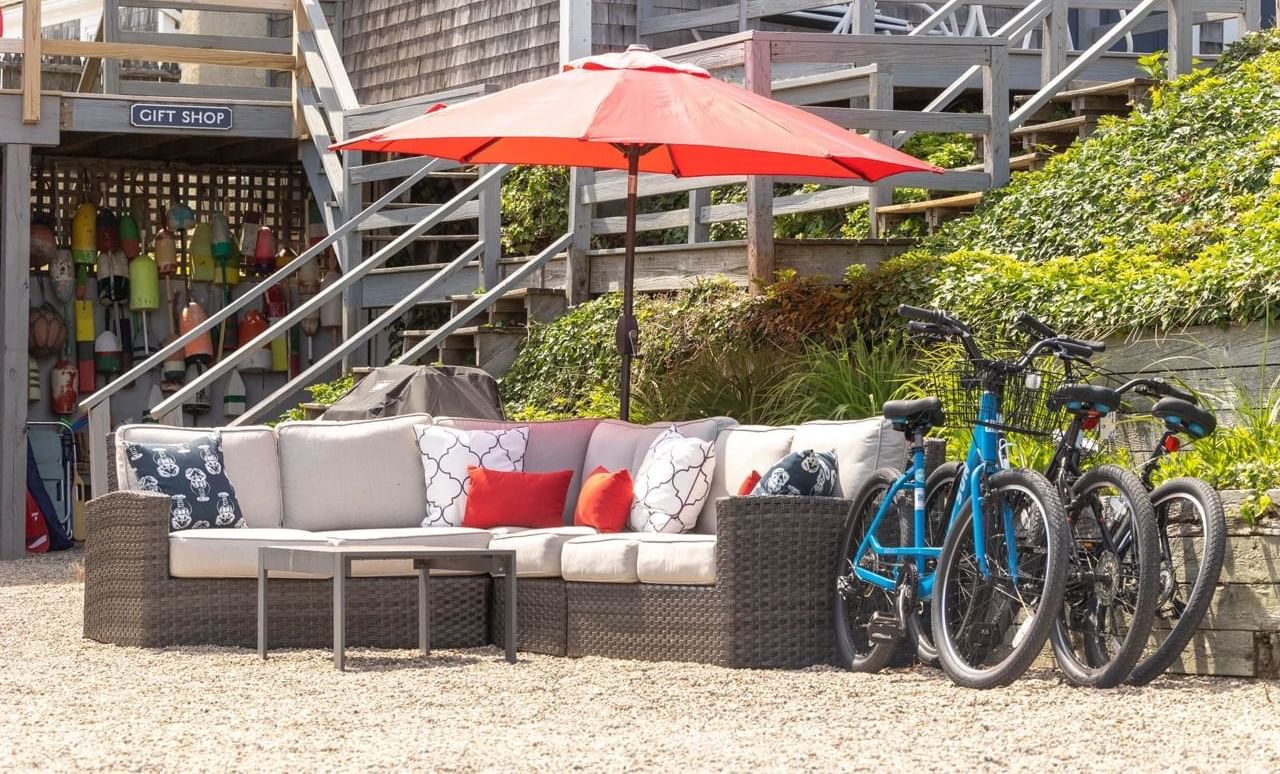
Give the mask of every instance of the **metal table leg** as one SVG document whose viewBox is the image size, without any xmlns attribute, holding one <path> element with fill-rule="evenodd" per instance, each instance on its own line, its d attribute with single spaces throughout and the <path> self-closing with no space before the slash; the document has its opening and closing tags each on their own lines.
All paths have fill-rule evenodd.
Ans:
<svg viewBox="0 0 1280 774">
<path fill-rule="evenodd" d="M 517 624 L 516 571 L 514 559 L 508 558 L 503 561 L 505 568 L 506 598 L 506 660 L 510 663 L 516 663 Z"/>
<path fill-rule="evenodd" d="M 347 571 L 347 562 L 345 558 L 340 556 L 334 556 L 335 563 L 333 578 L 334 593 L 333 606 L 334 615 L 333 628 L 333 658 L 335 667 L 340 671 L 345 669 L 345 582 Z"/>
<path fill-rule="evenodd" d="M 260 554 L 258 566 L 258 608 L 257 615 L 258 637 L 258 654 L 264 661 L 267 657 L 267 615 L 266 604 L 267 582 L 268 576 L 262 556 Z"/>
<path fill-rule="evenodd" d="M 428 582 L 429 570 L 427 565 L 418 567 L 418 590 L 419 640 L 421 655 L 425 657 L 430 655 L 430 606 Z"/>
</svg>

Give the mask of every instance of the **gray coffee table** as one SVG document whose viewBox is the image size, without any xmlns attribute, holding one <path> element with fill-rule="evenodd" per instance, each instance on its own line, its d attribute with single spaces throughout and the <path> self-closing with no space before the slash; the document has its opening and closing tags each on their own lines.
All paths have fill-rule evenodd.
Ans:
<svg viewBox="0 0 1280 774">
<path fill-rule="evenodd" d="M 266 590 L 271 571 L 286 571 L 307 577 L 333 580 L 333 656 L 335 667 L 343 671 L 345 659 L 345 583 L 351 572 L 352 563 L 365 560 L 412 559 L 418 576 L 419 646 L 423 656 L 430 654 L 430 569 L 504 574 L 506 586 L 506 660 L 513 664 L 516 660 L 516 563 L 514 550 L 466 549 L 389 546 L 353 547 L 335 546 L 268 547 L 259 548 L 258 577 L 258 651 L 263 660 L 267 658 L 267 623 Z"/>
</svg>

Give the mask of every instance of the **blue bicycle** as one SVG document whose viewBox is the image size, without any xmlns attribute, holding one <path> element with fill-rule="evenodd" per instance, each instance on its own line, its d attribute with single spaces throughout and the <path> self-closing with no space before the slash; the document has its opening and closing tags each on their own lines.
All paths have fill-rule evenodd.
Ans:
<svg viewBox="0 0 1280 774">
<path fill-rule="evenodd" d="M 940 499 L 946 504 L 926 503 L 925 434 L 946 424 L 939 397 L 887 401 L 882 414 L 908 438 L 912 460 L 906 472 L 886 468 L 877 471 L 854 498 L 844 531 L 833 599 L 838 652 L 845 667 L 858 671 L 877 671 L 887 666 L 905 636 L 924 660 L 936 657 L 953 682 L 966 687 L 989 688 L 1007 685 L 1021 676 L 1041 651 L 1063 602 L 1070 542 L 1060 497 L 1042 473 L 1008 467 L 1003 438 L 1005 431 L 1033 431 L 1025 420 L 1036 410 L 1044 411 L 1042 374 L 1031 367 L 1037 358 L 1055 356 L 1076 346 L 1066 339 L 1039 340 L 1019 356 L 1003 359 L 984 358 L 967 325 L 944 312 L 905 306 L 898 307 L 913 336 L 960 343 L 967 363 L 946 393 L 949 410 L 968 417 L 972 427 L 970 446 L 955 487 Z"/>
</svg>

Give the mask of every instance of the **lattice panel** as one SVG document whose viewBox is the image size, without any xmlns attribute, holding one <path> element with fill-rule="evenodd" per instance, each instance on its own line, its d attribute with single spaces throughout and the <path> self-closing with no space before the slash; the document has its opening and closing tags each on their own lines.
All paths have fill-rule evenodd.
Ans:
<svg viewBox="0 0 1280 774">
<path fill-rule="evenodd" d="M 149 223 L 139 225 L 146 231 L 147 249 L 159 221 L 173 200 L 185 203 L 195 211 L 198 220 L 207 220 L 219 206 L 226 214 L 234 234 L 238 235 L 244 212 L 261 212 L 262 222 L 274 230 L 278 241 L 300 251 L 305 245 L 307 188 L 301 167 L 249 165 L 228 168 L 170 163 L 37 157 L 32 162 L 32 210 L 55 214 L 60 241 L 69 238 L 70 223 L 79 204 L 86 199 L 119 212 L 129 208 L 131 200 L 138 195 L 145 196 Z M 182 248 L 185 235 L 175 234 Z"/>
</svg>

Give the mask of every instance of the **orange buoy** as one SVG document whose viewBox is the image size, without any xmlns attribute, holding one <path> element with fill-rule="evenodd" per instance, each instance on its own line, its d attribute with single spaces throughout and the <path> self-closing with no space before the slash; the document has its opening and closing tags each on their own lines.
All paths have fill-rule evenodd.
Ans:
<svg viewBox="0 0 1280 774">
<path fill-rule="evenodd" d="M 253 254 L 253 261 L 255 269 L 258 273 L 265 276 L 273 272 L 277 266 L 276 245 L 274 234 L 270 228 L 264 225 L 258 229 Z"/>
<path fill-rule="evenodd" d="M 207 364 L 213 360 L 213 349 L 212 338 L 210 332 L 206 331 L 185 345 L 183 350 L 186 363 L 190 365 L 194 363 Z M 185 335 L 207 319 L 207 315 L 204 309 L 198 302 L 191 300 L 182 310 L 179 323 L 179 329 L 181 334 Z"/>
<path fill-rule="evenodd" d="M 52 266 L 57 250 L 56 239 L 52 228 L 44 223 L 33 220 L 30 227 L 29 250 L 31 268 L 37 270 L 47 265 Z"/>
<path fill-rule="evenodd" d="M 178 261 L 175 241 L 171 232 L 166 229 L 162 228 L 155 234 L 154 249 L 155 259 L 159 276 L 170 276 L 178 272 Z"/>
<path fill-rule="evenodd" d="M 239 323 L 238 340 L 239 346 L 244 347 L 251 341 L 269 328 L 269 322 L 261 312 L 255 309 L 251 309 L 244 314 Z M 271 370 L 271 353 L 270 346 L 266 345 L 250 353 L 240 369 L 247 373 L 263 373 Z"/>
<path fill-rule="evenodd" d="M 57 361 L 50 374 L 51 407 L 55 414 L 66 416 L 75 413 L 78 396 L 76 387 L 78 378 L 77 368 L 70 359 L 63 357 Z"/>
</svg>

